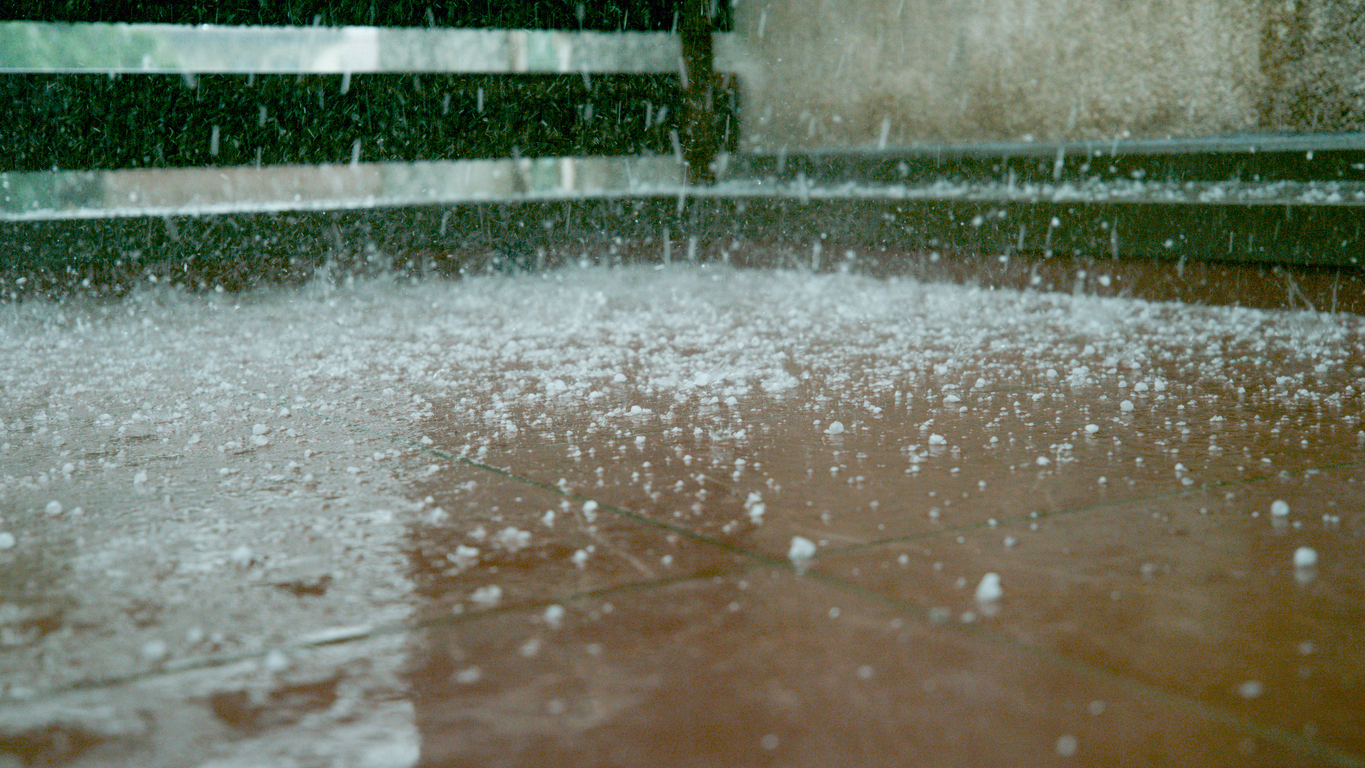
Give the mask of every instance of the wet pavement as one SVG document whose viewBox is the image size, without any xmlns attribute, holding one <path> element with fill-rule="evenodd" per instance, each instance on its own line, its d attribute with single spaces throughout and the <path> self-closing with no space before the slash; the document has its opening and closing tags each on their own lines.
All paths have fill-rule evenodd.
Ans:
<svg viewBox="0 0 1365 768">
<path fill-rule="evenodd" d="M 239 300 L 158 294 L 113 305 L 8 308 L 3 462 L 7 567 L 49 574 L 45 615 L 33 590 L 7 586 L 7 618 L 0 749 L 49 764 L 590 765 L 1365 765 L 1365 563 L 1357 553 L 1365 526 L 1365 324 L 1356 315 L 1252 310 L 922 284 L 906 280 L 692 267 L 563 270 L 537 275 L 264 292 Z M 116 444 L 119 469 L 63 472 L 55 433 Z M 154 587 L 101 582 L 113 559 L 138 549 L 164 552 L 139 570 Z M 141 620 L 113 619 L 90 605 L 143 601 Z M 145 383 L 138 394 L 102 379 L 73 390 L 101 361 L 108 376 Z M 70 516 L 81 494 L 103 493 L 108 510 Z M 115 441 L 118 423 L 173 443 Z M 39 541 L 66 542 L 59 569 Z M 184 513 L 209 505 L 223 521 Z M 236 608 L 228 620 L 205 594 Z"/>
</svg>

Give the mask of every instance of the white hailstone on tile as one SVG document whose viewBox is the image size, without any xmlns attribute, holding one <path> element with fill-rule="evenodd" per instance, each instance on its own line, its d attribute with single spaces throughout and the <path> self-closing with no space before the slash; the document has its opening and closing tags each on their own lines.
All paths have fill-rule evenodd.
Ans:
<svg viewBox="0 0 1365 768">
<path fill-rule="evenodd" d="M 0 532 L 0 550 L 5 550 L 12 549 L 17 543 L 14 534 L 7 532 Z"/>
<path fill-rule="evenodd" d="M 1238 689 L 1239 695 L 1246 699 L 1253 699 L 1258 698 L 1263 694 L 1264 690 L 1263 684 L 1257 680 L 1246 680 L 1240 684 Z"/>
<path fill-rule="evenodd" d="M 267 426 L 259 423 L 252 426 L 252 434 L 256 436 L 264 435 L 269 433 L 271 429 Z"/>
<path fill-rule="evenodd" d="M 513 526 L 508 526 L 498 533 L 493 540 L 493 544 L 507 550 L 511 553 L 515 553 L 529 545 L 531 534 L 526 531 L 520 530 Z"/>
<path fill-rule="evenodd" d="M 1120 402 L 1120 408 L 1121 412 L 1128 413 L 1133 411 L 1135 407 L 1132 401 L 1126 399 Z"/>
<path fill-rule="evenodd" d="M 476 605 L 484 609 L 496 607 L 501 602 L 503 595 L 503 591 L 500 586 L 494 584 L 485 586 L 475 590 L 470 596 L 470 600 Z"/>
<path fill-rule="evenodd" d="M 756 525 L 761 524 L 763 516 L 766 511 L 766 506 L 762 499 L 761 494 L 757 492 L 750 492 L 745 502 L 744 506 L 749 516 L 752 523 Z"/>
<path fill-rule="evenodd" d="M 553 510 L 548 510 L 540 517 L 540 522 L 547 527 L 553 527 L 556 515 Z"/>
<path fill-rule="evenodd" d="M 944 436 L 937 434 L 931 434 L 928 439 L 929 446 L 939 446 L 946 445 L 947 441 Z"/>
<path fill-rule="evenodd" d="M 251 548 L 245 544 L 233 549 L 229 556 L 230 561 L 235 567 L 244 568 L 250 566 L 254 560 L 254 554 Z"/>
<path fill-rule="evenodd" d="M 552 629 L 557 630 L 561 628 L 565 614 L 565 609 L 561 606 L 557 604 L 552 604 L 546 608 L 543 614 L 543 619 L 547 625 Z"/>
<path fill-rule="evenodd" d="M 271 673 L 280 673 L 289 669 L 291 665 L 288 655 L 278 649 L 272 649 L 265 657 L 262 662 L 262 668 Z"/>
<path fill-rule="evenodd" d="M 481 669 L 477 666 L 471 666 L 456 672 L 453 678 L 457 683 L 464 685 L 471 685 L 478 682 L 482 676 Z"/>
<path fill-rule="evenodd" d="M 1078 742 L 1077 737 L 1071 734 L 1063 734 L 1057 740 L 1055 744 L 1055 750 L 1057 755 L 1063 757 L 1070 757 L 1075 755 L 1078 748 Z"/>
<path fill-rule="evenodd" d="M 799 572 L 804 572 L 817 551 L 816 544 L 809 539 L 799 536 L 794 536 L 789 547 L 788 557 Z"/>
<path fill-rule="evenodd" d="M 588 523 L 593 523 L 596 518 L 596 514 L 599 507 L 598 502 L 591 500 L 584 502 L 582 509 L 584 517 Z"/>
<path fill-rule="evenodd" d="M 49 515 L 60 515 L 63 511 L 63 505 L 58 501 L 55 500 L 48 502 L 45 508 L 45 513 Z"/>
<path fill-rule="evenodd" d="M 1089 435 L 1093 435 L 1099 432 L 1101 428 L 1096 424 L 1092 423 L 1085 426 L 1085 430 Z"/>
<path fill-rule="evenodd" d="M 445 554 L 446 560 L 452 563 L 457 570 L 462 571 L 474 566 L 478 562 L 480 553 L 479 549 L 461 544 L 457 546 L 454 552 Z"/>
<path fill-rule="evenodd" d="M 571 556 L 571 560 L 576 567 L 580 569 L 584 569 L 589 558 L 589 553 L 584 549 L 579 549 Z"/>
<path fill-rule="evenodd" d="M 1287 516 L 1290 512 L 1290 506 L 1283 500 L 1276 500 L 1272 502 L 1270 510 L 1273 516 L 1280 517 Z"/>
<path fill-rule="evenodd" d="M 845 428 L 841 421 L 833 421 L 828 426 L 825 431 L 826 434 L 833 435 L 839 435 L 845 433 Z"/>
<path fill-rule="evenodd" d="M 155 664 L 163 662 L 169 656 L 169 649 L 167 644 L 163 640 L 157 639 L 149 641 L 142 646 L 141 651 L 142 657 L 147 661 Z"/>
<path fill-rule="evenodd" d="M 1305 546 L 1301 546 L 1296 549 L 1293 555 L 1293 563 L 1295 568 L 1302 569 L 1314 568 L 1318 565 L 1319 559 L 1317 552 L 1312 548 Z"/>
<path fill-rule="evenodd" d="M 979 583 L 975 593 L 975 598 L 978 602 L 987 603 L 998 601 L 1002 597 L 1003 593 L 1000 577 L 997 573 L 989 572 L 984 575 Z"/>
</svg>

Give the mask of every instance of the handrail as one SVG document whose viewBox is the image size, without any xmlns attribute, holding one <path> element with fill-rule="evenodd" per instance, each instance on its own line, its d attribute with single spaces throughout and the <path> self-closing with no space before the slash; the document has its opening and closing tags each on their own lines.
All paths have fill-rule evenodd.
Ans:
<svg viewBox="0 0 1365 768">
<path fill-rule="evenodd" d="M 0 22 L 0 73 L 98 73 L 121 74 L 235 73 L 240 74 L 294 73 L 307 74 L 419 73 L 674 73 L 682 68 L 682 42 L 679 34 L 648 32 L 572 32 L 533 30 L 348 27 L 286 27 L 144 24 Z M 714 33 L 717 71 L 730 71 L 740 66 L 740 46 L 730 33 Z"/>
</svg>

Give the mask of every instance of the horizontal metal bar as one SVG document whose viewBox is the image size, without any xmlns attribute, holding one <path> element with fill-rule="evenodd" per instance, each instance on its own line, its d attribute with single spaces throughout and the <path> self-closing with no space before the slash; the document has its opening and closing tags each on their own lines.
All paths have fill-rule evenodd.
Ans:
<svg viewBox="0 0 1365 768">
<path fill-rule="evenodd" d="M 939 181 L 926 184 L 872 184 L 853 181 L 826 185 L 799 178 L 795 180 L 751 179 L 731 180 L 695 194 L 733 198 L 771 198 L 797 201 L 855 199 L 894 201 L 908 200 L 967 201 L 1006 203 L 1134 203 L 1165 205 L 1310 206 L 1365 208 L 1365 182 L 1197 182 L 1091 181 L 1079 183 L 1015 183 Z"/>
<path fill-rule="evenodd" d="M 731 176 L 792 181 L 801 177 L 814 184 L 866 183 L 888 185 L 926 183 L 947 180 L 962 183 L 1010 181 L 1020 184 L 1086 184 L 1094 182 L 1133 181 L 1170 183 L 1197 182 L 1365 182 L 1365 133 L 1333 134 L 1214 136 L 1156 140 L 1129 140 L 1108 142 L 988 143 L 930 145 L 868 150 L 834 150 L 793 153 L 743 154 L 730 167 Z"/>
<path fill-rule="evenodd" d="M 218 215 L 230 213 L 349 209 L 485 201 L 554 199 L 588 194 L 605 196 L 647 193 L 682 186 L 686 169 L 672 156 L 647 155 L 626 157 L 555 158 L 284 166 L 0 174 L 0 221 Z"/>
<path fill-rule="evenodd" d="M 440 29 L 362 27 L 278 27 L 190 26 L 159 24 L 65 24 L 30 22 L 0 22 L 0 73 L 293 73 L 328 74 L 396 72 L 503 73 L 677 73 L 681 67 L 681 43 L 678 34 L 644 32 L 599 33 L 526 30 Z M 742 57 L 741 45 L 728 34 L 716 33 L 718 70 L 733 68 Z"/>
</svg>

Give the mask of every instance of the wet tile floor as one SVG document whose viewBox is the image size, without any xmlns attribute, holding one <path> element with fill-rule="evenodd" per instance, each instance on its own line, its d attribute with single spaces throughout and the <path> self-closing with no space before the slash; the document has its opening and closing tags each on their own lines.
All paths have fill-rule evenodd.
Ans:
<svg viewBox="0 0 1365 768">
<path fill-rule="evenodd" d="M 311 737 L 326 739 L 382 702 L 409 701 L 412 745 L 389 744 L 361 762 L 330 753 L 315 765 L 1365 765 L 1365 562 L 1358 553 L 1365 526 L 1365 342 L 1358 316 L 1260 311 L 964 288 L 850 276 L 680 268 L 565 271 L 545 275 L 262 295 L 230 306 L 207 299 L 160 297 L 127 319 L 91 318 L 105 339 L 139 337 L 145 317 L 194 337 L 251 379 L 242 391 L 291 404 L 292 432 L 313 438 L 310 462 L 333 451 L 302 499 L 344 508 L 356 481 L 391 497 L 393 535 L 349 544 L 346 558 L 396 552 L 406 588 L 375 594 L 393 575 L 335 561 L 315 571 L 336 582 L 319 614 L 281 612 L 301 627 L 358 620 L 328 600 L 348 584 L 364 584 L 366 605 L 407 610 L 356 634 L 354 657 L 400 656 L 391 680 L 352 697 L 350 718 L 320 719 Z M 7 362 L 48 355 L 72 327 L 30 308 L 6 321 L 31 337 Z M 290 442 L 270 423 L 255 431 L 279 442 L 239 449 L 217 477 L 246 478 Z M 265 638 L 230 658 L 266 658 L 286 641 Z M 167 389 L 162 398 L 203 398 L 212 380 Z M 23 484 L 10 484 L 5 516 L 23 519 Z M 56 410 L 55 377 L 24 390 Z M 24 455 L 13 412 L 7 465 Z M 353 644 L 289 645 L 297 657 Z M 211 669 L 215 655 L 189 649 L 186 663 Z M 364 647 L 384 635 L 402 639 L 401 651 Z M 221 746 L 246 737 L 216 731 L 202 737 Z M 166 434 L 201 428 L 169 421 Z M 164 664 L 151 672 L 174 689 Z"/>
</svg>

